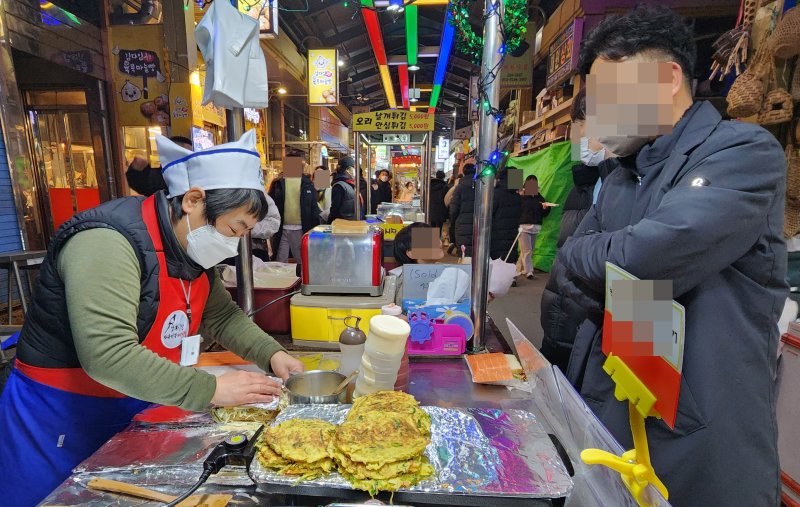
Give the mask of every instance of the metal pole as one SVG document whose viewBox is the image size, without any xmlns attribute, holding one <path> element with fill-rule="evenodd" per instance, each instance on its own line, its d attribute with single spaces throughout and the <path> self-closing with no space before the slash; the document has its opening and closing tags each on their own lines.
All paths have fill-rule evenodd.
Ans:
<svg viewBox="0 0 800 507">
<path fill-rule="evenodd" d="M 367 151 L 366 162 L 367 168 L 365 172 L 366 179 L 367 183 L 367 211 L 365 214 L 372 214 L 372 180 L 374 173 L 372 166 L 371 155 L 371 145 L 367 142 Z"/>
<path fill-rule="evenodd" d="M 432 155 L 432 131 L 426 136 L 424 165 L 425 171 L 423 183 L 424 193 L 424 211 L 426 222 L 430 224 L 430 215 L 429 211 L 430 207 L 430 186 L 432 171 L 431 165 L 433 162 L 434 157 Z"/>
<path fill-rule="evenodd" d="M 478 163 L 476 169 L 479 176 L 475 181 L 475 201 L 473 231 L 472 272 L 472 283 L 471 292 L 472 302 L 471 315 L 474 325 L 474 334 L 470 351 L 474 353 L 479 352 L 485 348 L 486 316 L 492 218 L 493 195 L 495 183 L 494 175 L 480 176 L 484 164 Z M 500 42 L 499 20 L 502 15 L 502 2 L 498 0 L 485 0 L 484 45 L 481 66 L 481 82 L 492 106 L 497 108 L 500 93 L 498 64 L 501 57 L 499 52 Z M 492 152 L 496 149 L 497 124 L 493 117 L 486 115 L 484 110 L 479 106 L 479 121 L 478 160 L 490 160 Z M 488 77 L 493 70 L 497 73 L 495 78 Z"/>
<path fill-rule="evenodd" d="M 254 288 L 252 258 L 252 242 L 250 233 L 249 232 L 240 239 L 239 254 L 236 260 L 237 290 L 237 298 L 239 306 L 241 307 L 245 314 L 249 315 L 254 310 Z M 240 139 L 244 132 L 244 117 L 242 108 L 234 108 L 226 111 L 228 141 L 232 142 Z"/>
<path fill-rule="evenodd" d="M 354 151 L 355 149 L 354 162 L 355 200 L 354 206 L 355 214 L 355 220 L 360 220 L 360 213 L 361 209 L 360 200 L 360 170 L 361 166 L 360 161 L 360 138 L 357 132 L 354 132 Z"/>
</svg>

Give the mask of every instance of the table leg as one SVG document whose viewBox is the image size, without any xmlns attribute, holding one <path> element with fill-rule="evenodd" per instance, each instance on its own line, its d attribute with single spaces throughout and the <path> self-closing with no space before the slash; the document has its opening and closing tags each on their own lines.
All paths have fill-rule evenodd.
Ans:
<svg viewBox="0 0 800 507">
<path fill-rule="evenodd" d="M 14 275 L 19 293 L 20 299 L 21 305 L 22 303 L 23 314 L 27 314 L 27 304 L 25 299 L 24 290 L 22 283 L 18 265 L 16 261 L 13 261 L 12 264 Z"/>
<path fill-rule="evenodd" d="M 7 272 L 7 296 L 8 318 L 8 325 L 13 325 L 12 318 L 13 307 L 12 304 L 12 290 L 13 284 L 11 271 L 10 266 L 6 268 Z"/>
</svg>

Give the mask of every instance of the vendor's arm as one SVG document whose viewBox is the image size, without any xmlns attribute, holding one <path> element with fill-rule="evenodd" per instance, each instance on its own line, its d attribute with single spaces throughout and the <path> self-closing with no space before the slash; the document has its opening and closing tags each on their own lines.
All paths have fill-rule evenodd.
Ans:
<svg viewBox="0 0 800 507">
<path fill-rule="evenodd" d="M 206 338 L 212 338 L 219 342 L 222 346 L 246 360 L 254 363 L 265 370 L 271 370 L 280 377 L 287 378 L 290 372 L 302 372 L 302 363 L 290 357 L 276 340 L 262 330 L 251 320 L 244 313 L 232 300 L 230 295 L 215 272 L 215 279 L 212 283 L 207 304 L 203 313 L 203 323 L 201 327 L 201 334 Z"/>
<path fill-rule="evenodd" d="M 778 198 L 787 165 L 780 147 L 772 135 L 763 129 L 726 129 L 720 134 L 728 146 L 709 154 L 686 172 L 664 196 L 658 208 L 636 224 L 617 231 L 582 235 L 578 233 L 566 242 L 560 254 L 567 268 L 602 294 L 605 277 L 605 262 L 609 261 L 625 269 L 641 279 L 673 280 L 673 297 L 678 297 L 740 258 L 756 244 L 773 201 Z M 597 229 L 594 208 L 581 224 L 580 230 Z M 708 184 L 704 186 L 693 186 L 691 181 L 702 177 Z"/>
<path fill-rule="evenodd" d="M 129 242 L 119 233 L 111 229 L 100 228 L 79 232 L 67 242 L 58 258 L 58 272 L 65 284 L 67 305 L 75 348 L 82 367 L 93 379 L 126 395 L 159 404 L 177 406 L 189 410 L 203 410 L 210 402 L 215 393 L 216 383 L 214 376 L 191 368 L 186 368 L 160 357 L 139 344 L 136 325 L 141 287 L 139 262 Z"/>
</svg>

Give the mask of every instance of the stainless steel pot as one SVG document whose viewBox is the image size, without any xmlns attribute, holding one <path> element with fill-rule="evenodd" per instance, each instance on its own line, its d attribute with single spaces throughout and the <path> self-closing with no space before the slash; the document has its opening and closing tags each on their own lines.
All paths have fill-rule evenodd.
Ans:
<svg viewBox="0 0 800 507">
<path fill-rule="evenodd" d="M 285 382 L 285 387 L 288 392 L 290 404 L 330 404 L 345 403 L 348 389 L 345 388 L 339 395 L 335 395 L 329 394 L 347 377 L 339 372 L 320 370 L 315 370 L 290 376 Z"/>
</svg>

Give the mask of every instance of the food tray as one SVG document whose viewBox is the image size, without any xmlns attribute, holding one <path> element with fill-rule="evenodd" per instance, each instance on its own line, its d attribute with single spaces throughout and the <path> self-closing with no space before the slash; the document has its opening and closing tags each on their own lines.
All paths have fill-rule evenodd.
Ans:
<svg viewBox="0 0 800 507">
<path fill-rule="evenodd" d="M 530 498 L 557 498 L 566 496 L 572 489 L 572 481 L 553 443 L 533 414 L 520 410 L 470 409 L 422 407 L 431 417 L 431 442 L 425 453 L 435 471 L 434 476 L 403 492 L 413 493 Z M 252 466 L 252 477 L 267 489 L 271 486 L 289 486 L 299 494 L 313 494 L 317 496 L 337 495 L 329 489 L 352 489 L 351 484 L 335 472 L 320 478 L 299 483 L 296 477 L 284 476 L 264 468 L 255 459 Z M 295 405 L 287 408 L 278 416 L 273 424 L 293 419 L 321 419 L 336 424 L 342 424 L 350 407 L 346 405 Z"/>
</svg>

